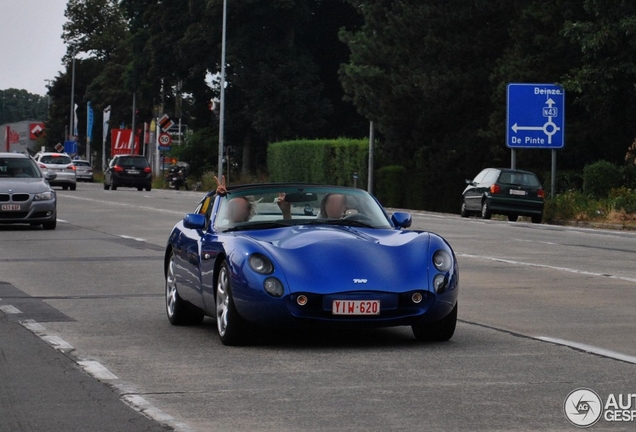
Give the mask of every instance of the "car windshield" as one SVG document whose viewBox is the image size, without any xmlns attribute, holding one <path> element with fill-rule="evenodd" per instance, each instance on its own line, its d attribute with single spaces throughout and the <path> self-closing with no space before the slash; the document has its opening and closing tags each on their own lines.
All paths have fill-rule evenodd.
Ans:
<svg viewBox="0 0 636 432">
<path fill-rule="evenodd" d="M 261 188 L 253 188 L 231 191 L 225 196 L 220 198 L 218 209 L 214 218 L 214 225 L 217 230 L 228 231 L 275 228 L 283 226 L 316 224 L 323 225 L 339 225 L 369 228 L 392 228 L 383 209 L 371 195 L 360 189 L 323 186 L 309 186 L 269 185 Z"/>
<path fill-rule="evenodd" d="M 40 178 L 41 176 L 39 169 L 28 159 L 7 158 L 0 158 L 0 178 Z"/>
<path fill-rule="evenodd" d="M 45 164 L 66 165 L 71 163 L 71 158 L 67 155 L 62 155 L 55 154 L 51 155 L 44 155 L 38 160 L 41 162 Z"/>
<path fill-rule="evenodd" d="M 540 183 L 535 175 L 531 173 L 517 172 L 502 172 L 498 180 L 501 183 L 517 185 L 532 187 L 540 187 Z"/>
<path fill-rule="evenodd" d="M 88 162 L 80 161 L 73 161 L 73 164 L 77 166 L 86 167 L 90 167 L 90 164 Z"/>
</svg>

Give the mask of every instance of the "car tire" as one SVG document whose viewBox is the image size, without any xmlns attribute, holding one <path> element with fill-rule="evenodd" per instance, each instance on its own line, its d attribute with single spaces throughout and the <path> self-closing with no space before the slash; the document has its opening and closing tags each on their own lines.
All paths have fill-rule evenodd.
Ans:
<svg viewBox="0 0 636 432">
<path fill-rule="evenodd" d="M 542 222 L 542 215 L 537 215 L 535 216 L 531 216 L 531 219 L 532 223 L 539 224 Z"/>
<path fill-rule="evenodd" d="M 517 221 L 519 216 L 517 215 L 508 215 L 508 220 L 511 222 L 515 222 Z"/>
<path fill-rule="evenodd" d="M 466 208 L 466 204 L 464 200 L 462 202 L 460 214 L 462 218 L 463 217 L 465 218 L 469 217 L 469 213 Z"/>
<path fill-rule="evenodd" d="M 225 261 L 223 262 L 218 272 L 216 294 L 216 314 L 215 314 L 220 341 L 227 346 L 237 346 L 246 344 L 250 340 L 249 335 L 249 324 L 239 314 L 235 306 L 232 294 L 231 287 L 229 269 Z"/>
<path fill-rule="evenodd" d="M 481 214 L 482 219 L 487 219 L 485 220 L 491 219 L 492 214 L 487 200 L 484 200 L 482 203 Z"/>
<path fill-rule="evenodd" d="M 76 184 L 74 184 L 70 186 L 70 190 L 73 191 L 77 190 L 76 189 Z"/>
<path fill-rule="evenodd" d="M 118 186 L 113 183 L 112 185 L 111 183 L 111 188 L 114 192 L 115 189 L 116 191 Z"/>
<path fill-rule="evenodd" d="M 450 313 L 439 321 L 427 323 L 418 323 L 412 325 L 412 330 L 415 337 L 418 341 L 435 342 L 448 341 L 453 336 L 456 326 L 458 305 L 457 302 Z"/>
<path fill-rule="evenodd" d="M 153 186 L 149 185 L 145 187 L 146 191 L 150 192 L 152 188 L 152 187 Z"/>
<path fill-rule="evenodd" d="M 104 181 L 103 186 L 104 190 L 109 190 L 110 188 L 110 186 L 106 183 Z"/>
<path fill-rule="evenodd" d="M 203 312 L 199 309 L 185 301 L 179 296 L 177 288 L 177 281 L 175 271 L 175 265 L 174 254 L 171 252 L 165 276 L 165 287 L 166 311 L 169 322 L 173 325 L 193 325 L 200 324 L 204 318 Z"/>
<path fill-rule="evenodd" d="M 54 230 L 56 227 L 56 219 L 54 219 L 51 221 L 42 223 L 42 226 L 44 230 Z"/>
<path fill-rule="evenodd" d="M 143 191 L 144 188 L 142 186 L 138 186 L 137 189 L 139 191 Z"/>
<path fill-rule="evenodd" d="M 68 186 L 66 185 L 64 185 L 62 186 L 63 190 L 68 190 Z"/>
</svg>

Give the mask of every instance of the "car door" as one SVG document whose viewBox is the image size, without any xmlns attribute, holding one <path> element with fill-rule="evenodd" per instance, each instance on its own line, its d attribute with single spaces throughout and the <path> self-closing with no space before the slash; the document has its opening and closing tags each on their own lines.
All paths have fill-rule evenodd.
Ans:
<svg viewBox="0 0 636 432">
<path fill-rule="evenodd" d="M 469 183 L 464 192 L 464 201 L 466 204 L 466 209 L 470 211 L 477 211 L 481 209 L 481 199 L 483 192 L 483 185 L 482 185 L 484 178 L 488 175 L 491 170 L 489 169 L 484 169 Z"/>
</svg>

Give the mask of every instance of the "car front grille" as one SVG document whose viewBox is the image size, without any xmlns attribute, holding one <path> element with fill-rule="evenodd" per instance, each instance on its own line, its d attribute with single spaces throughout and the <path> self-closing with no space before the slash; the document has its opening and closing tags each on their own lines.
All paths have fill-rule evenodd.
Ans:
<svg viewBox="0 0 636 432">
<path fill-rule="evenodd" d="M 21 202 L 28 201 L 29 198 L 29 194 L 19 193 L 21 194 L 13 194 L 12 197 L 12 201 L 17 202 Z"/>
<path fill-rule="evenodd" d="M 0 194 L 0 202 L 7 202 L 11 201 L 16 202 L 24 202 L 29 200 L 29 194 L 19 193 L 18 193 L 10 195 L 11 194 Z"/>
</svg>

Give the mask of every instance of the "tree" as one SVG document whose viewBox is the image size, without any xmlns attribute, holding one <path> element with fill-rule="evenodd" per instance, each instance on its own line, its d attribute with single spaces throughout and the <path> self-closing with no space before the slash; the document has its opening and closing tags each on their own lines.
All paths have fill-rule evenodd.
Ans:
<svg viewBox="0 0 636 432">
<path fill-rule="evenodd" d="M 27 120 L 46 120 L 47 116 L 47 98 L 42 96 L 30 93 L 22 89 L 12 89 L 0 90 L 0 124 L 11 123 Z"/>
<path fill-rule="evenodd" d="M 494 87 L 490 80 L 494 64 L 506 47 L 508 18 L 512 13 L 513 5 L 506 0 L 467 2 L 459 0 L 435 1 L 404 0 L 400 1 L 379 0 L 371 1 L 349 0 L 364 17 L 364 24 L 358 31 L 342 31 L 341 36 L 351 50 L 350 61 L 339 69 L 343 87 L 363 116 L 374 121 L 384 138 L 382 150 L 386 162 L 403 164 L 411 171 L 413 205 L 436 209 L 456 209 L 464 178 L 472 176 L 477 166 L 484 164 L 490 142 L 477 132 L 487 125 L 492 107 L 490 98 Z"/>
</svg>

